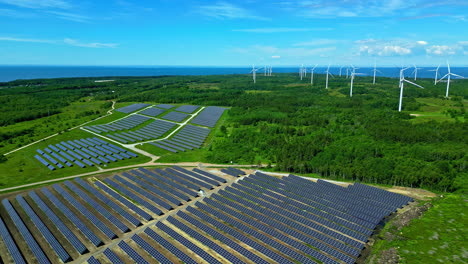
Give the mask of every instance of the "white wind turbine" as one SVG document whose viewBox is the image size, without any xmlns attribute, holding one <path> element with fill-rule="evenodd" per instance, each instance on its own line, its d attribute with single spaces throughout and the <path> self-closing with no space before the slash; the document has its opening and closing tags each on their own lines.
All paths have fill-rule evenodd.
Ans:
<svg viewBox="0 0 468 264">
<path fill-rule="evenodd" d="M 252 64 L 252 71 L 250 72 L 251 74 L 252 72 L 253 82 L 256 83 L 256 73 L 257 71 L 263 69 L 261 68 L 255 68 L 254 64 L 253 66 Z"/>
<path fill-rule="evenodd" d="M 341 78 L 342 74 L 342 68 L 345 66 L 341 66 L 339 71 L 339 75 Z"/>
<path fill-rule="evenodd" d="M 435 73 L 434 81 L 434 85 L 438 84 L 437 83 L 439 72 L 438 72 L 440 67 L 440 63 L 437 68 L 434 70 L 428 70 L 430 71 L 434 71 Z"/>
<path fill-rule="evenodd" d="M 273 66 L 270 66 L 269 69 L 269 76 L 272 76 L 272 70 L 273 72 L 272 67 Z"/>
<path fill-rule="evenodd" d="M 330 71 L 330 65 L 328 65 L 327 69 L 325 73 L 326 73 L 326 89 L 328 89 L 329 75 L 333 77 L 334 76 L 330 73 L 329 69 Z"/>
<path fill-rule="evenodd" d="M 400 79 L 399 83 L 400 91 L 399 104 L 398 111 L 401 112 L 402 106 L 403 93 L 404 87 L 404 83 L 406 82 L 413 85 L 423 89 L 425 88 L 421 86 L 405 79 L 404 75 L 404 71 L 409 67 L 400 70 Z"/>
<path fill-rule="evenodd" d="M 414 74 L 414 80 L 417 80 L 417 74 L 419 69 L 420 69 L 422 68 L 418 68 L 415 64 L 413 64 L 414 68 L 414 70 L 412 74 Z"/>
<path fill-rule="evenodd" d="M 302 82 L 304 70 L 304 66 L 303 63 L 299 70 L 300 79 Z"/>
<path fill-rule="evenodd" d="M 381 73 L 381 71 L 377 70 L 376 65 L 376 63 L 374 63 L 373 76 L 373 85 L 375 85 L 376 81 L 376 73 L 379 72 Z"/>
<path fill-rule="evenodd" d="M 448 98 L 450 85 L 451 76 L 462 78 L 466 78 L 465 77 L 452 73 L 451 72 L 450 66 L 448 60 L 447 63 L 448 73 L 439 79 L 439 81 L 440 81 L 445 78 L 447 78 L 447 84 L 446 93 L 445 97 Z"/>
<path fill-rule="evenodd" d="M 351 72 L 351 76 L 350 89 L 350 97 L 354 96 L 353 95 L 353 86 L 354 80 L 356 75 L 365 75 L 361 73 L 356 73 L 355 70 L 358 69 L 353 66 L 352 66 L 353 68 Z"/>
<path fill-rule="evenodd" d="M 350 78 L 349 77 L 349 69 L 347 66 L 346 71 L 346 79 Z"/>
<path fill-rule="evenodd" d="M 311 70 L 311 85 L 313 85 L 314 79 L 314 71 L 317 66 L 317 63 Z"/>
</svg>

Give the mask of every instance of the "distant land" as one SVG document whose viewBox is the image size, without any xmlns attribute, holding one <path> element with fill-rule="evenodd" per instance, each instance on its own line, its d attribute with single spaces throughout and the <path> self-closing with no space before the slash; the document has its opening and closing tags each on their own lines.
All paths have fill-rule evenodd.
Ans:
<svg viewBox="0 0 468 264">
<path fill-rule="evenodd" d="M 181 75 L 215 75 L 238 74 L 248 74 L 252 69 L 248 67 L 185 67 L 157 66 L 153 67 L 149 66 L 0 66 L 0 82 L 7 82 L 20 79 L 62 78 L 75 77 L 104 77 L 133 76 L 137 77 L 146 76 Z M 377 67 L 379 70 L 378 76 L 389 77 L 399 77 L 399 68 L 395 67 Z M 434 78 L 434 71 L 435 67 L 421 67 L 418 72 L 418 78 Z M 273 66 L 273 73 L 293 73 L 299 71 L 299 67 L 277 67 Z M 452 72 L 462 76 L 468 76 L 468 67 L 452 67 Z M 368 75 L 372 75 L 373 67 L 362 67 L 356 71 Z M 339 75 L 340 67 L 330 67 L 331 74 Z M 326 67 L 316 67 L 315 73 L 320 74 L 325 73 Z M 447 71 L 446 67 L 441 67 L 438 73 L 444 76 Z M 412 70 L 411 68 L 405 72 L 407 76 L 411 76 Z M 342 76 L 346 75 L 346 68 L 342 68 Z M 263 69 L 256 74 L 263 75 Z M 262 65 L 257 65 L 257 67 L 262 67 Z M 307 72 L 310 73 L 310 68 Z"/>
</svg>

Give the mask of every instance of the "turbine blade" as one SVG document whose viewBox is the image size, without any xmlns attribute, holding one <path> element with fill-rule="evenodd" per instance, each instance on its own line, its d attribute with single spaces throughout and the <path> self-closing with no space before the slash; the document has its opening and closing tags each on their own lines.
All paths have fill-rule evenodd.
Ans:
<svg viewBox="0 0 468 264">
<path fill-rule="evenodd" d="M 457 76 L 455 77 L 463 78 L 464 80 L 465 77 L 455 74 L 451 73 L 452 76 Z"/>
<path fill-rule="evenodd" d="M 404 81 L 418 87 L 423 89 L 425 88 L 417 84 L 412 82 L 405 79 L 402 80 Z"/>
</svg>

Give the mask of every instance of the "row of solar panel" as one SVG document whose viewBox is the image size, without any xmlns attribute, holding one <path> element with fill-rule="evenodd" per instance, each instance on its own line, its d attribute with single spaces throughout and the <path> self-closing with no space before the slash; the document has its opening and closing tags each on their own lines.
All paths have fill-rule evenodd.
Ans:
<svg viewBox="0 0 468 264">
<path fill-rule="evenodd" d="M 185 105 L 181 106 L 175 109 L 175 111 L 177 111 L 191 114 L 192 113 L 196 111 L 200 106 L 192 105 Z"/>
<path fill-rule="evenodd" d="M 136 114 L 132 114 L 124 118 L 110 123 L 98 125 L 89 126 L 85 126 L 84 128 L 91 131 L 96 133 L 111 132 L 131 129 L 151 119 L 151 118 L 144 116 Z"/>
<path fill-rule="evenodd" d="M 173 123 L 161 120 L 156 120 L 142 128 L 135 131 L 130 131 L 105 135 L 108 137 L 125 144 L 134 142 L 139 141 L 147 141 L 159 138 L 161 136 L 169 131 L 177 125 Z"/>
<path fill-rule="evenodd" d="M 219 119 L 226 109 L 224 108 L 213 106 L 209 106 L 205 108 L 195 117 L 195 118 L 191 120 L 191 123 L 204 126 L 210 127 L 214 127 Z"/>
<path fill-rule="evenodd" d="M 109 239 L 113 239 L 118 236 L 113 230 L 119 230 L 123 233 L 132 229 L 116 217 L 115 212 L 132 224 L 132 228 L 141 225 L 141 221 L 106 196 L 98 189 L 82 179 L 77 178 L 74 183 L 67 181 L 63 183 L 68 190 L 57 184 L 51 186 L 60 196 L 80 214 L 89 220 L 89 224 L 103 235 Z M 69 228 L 43 200 L 33 191 L 28 195 L 36 205 L 60 233 L 53 233 L 42 221 L 22 196 L 18 195 L 16 199 L 43 237 L 60 259 L 64 262 L 70 261 L 71 257 L 58 241 L 57 236 L 68 241 L 73 248 L 80 254 L 86 253 L 87 249 L 84 245 L 73 233 Z M 183 184 L 192 185 L 193 188 L 199 189 L 198 184 L 208 187 L 206 183 L 190 176 L 201 178 L 206 181 L 210 180 L 214 183 L 218 183 L 215 179 L 222 179 L 216 176 L 205 172 L 203 176 L 176 166 L 173 170 L 167 168 L 168 172 L 160 170 L 164 176 L 143 169 L 131 171 L 136 177 L 129 174 L 125 175 L 129 179 L 140 184 L 146 190 L 145 197 L 150 195 L 149 190 L 167 199 L 173 194 L 172 201 L 178 205 L 182 204 L 174 198 L 176 193 L 169 184 L 163 184 L 169 181 L 174 185 L 179 186 L 179 190 L 184 190 Z M 41 192 L 54 206 L 88 239 L 97 247 L 104 243 L 86 224 L 47 188 L 43 188 Z M 22 235 L 25 240 L 29 239 L 28 245 L 36 258 L 44 260 L 40 263 L 45 263 L 49 260 L 28 229 L 24 229 L 25 225 L 23 221 L 13 208 L 8 200 L 1 201 L 18 228 L 23 230 Z M 149 221 L 152 217 L 116 192 L 98 181 L 95 185 L 109 195 L 125 205 L 131 210 Z M 10 245 L 8 248 L 11 256 L 20 264 L 23 257 L 2 220 L 0 226 L 1 236 L 6 245 Z M 142 193 L 142 188 L 127 181 L 121 181 L 126 188 L 121 185 L 119 191 L 129 188 Z M 186 195 L 197 195 L 195 191 L 187 191 Z M 105 204 L 107 208 L 102 207 L 101 203 Z M 164 181 L 157 180 L 165 177 Z M 152 183 L 148 178 L 153 178 Z M 157 186 L 162 190 L 156 190 Z M 106 218 L 106 222 L 100 220 Z M 163 190 L 169 192 L 164 194 Z M 142 172 L 147 172 L 145 176 Z M 89 208 L 93 208 L 93 212 Z"/>
<path fill-rule="evenodd" d="M 238 177 L 242 175 L 246 175 L 244 174 L 246 173 L 241 170 L 235 168 L 229 167 L 228 168 L 222 169 L 221 168 L 221 172 L 222 172 L 229 175 L 236 177 Z"/>
<path fill-rule="evenodd" d="M 352 229 L 358 230 L 356 226 L 357 224 L 370 230 L 374 229 L 376 225 L 355 216 L 350 212 L 345 212 L 341 210 L 333 203 L 325 199 L 321 198 L 320 193 L 309 194 L 310 192 L 307 188 L 297 184 L 283 184 L 279 187 L 280 182 L 276 183 L 277 187 L 273 187 L 271 181 L 269 185 L 264 182 L 258 180 L 263 179 L 260 173 L 256 173 L 257 178 L 246 178 L 245 180 L 250 182 L 254 181 L 254 184 L 261 186 L 264 188 L 283 194 L 298 201 L 305 202 L 311 208 L 308 210 L 316 210 L 313 212 L 323 217 L 333 218 L 333 221 Z M 369 231 L 361 230 L 359 231 L 365 234 Z M 324 214 L 316 213 L 323 210 Z"/>
<path fill-rule="evenodd" d="M 54 171 L 55 169 L 54 165 L 59 168 L 64 168 L 64 164 L 69 167 L 73 167 L 73 163 L 82 168 L 89 166 L 99 165 L 113 161 L 128 159 L 133 157 L 137 157 L 137 155 L 129 151 L 109 143 L 97 138 L 89 138 L 85 139 L 82 139 L 64 142 L 63 141 L 54 145 L 50 145 L 42 151 L 41 149 L 35 150 L 43 156 L 35 155 L 35 158 L 41 162 L 45 166 Z"/>
<path fill-rule="evenodd" d="M 155 117 L 165 112 L 166 110 L 158 108 L 152 107 L 151 107 L 139 112 L 139 114 L 143 114 L 148 116 Z"/>
<path fill-rule="evenodd" d="M 210 130 L 205 128 L 190 125 L 186 125 L 179 131 L 173 136 L 169 139 L 166 139 L 149 143 L 160 148 L 176 153 L 182 151 L 191 150 L 195 148 L 200 148 L 210 132 Z"/>
<path fill-rule="evenodd" d="M 135 104 L 134 104 L 123 107 L 116 109 L 116 111 L 124 113 L 130 113 L 138 110 L 143 108 L 147 106 L 149 106 L 149 104 L 141 103 L 137 103 Z"/>
<path fill-rule="evenodd" d="M 182 113 L 173 111 L 161 117 L 163 119 L 169 120 L 177 122 L 181 122 L 189 116 L 189 114 Z"/>
</svg>

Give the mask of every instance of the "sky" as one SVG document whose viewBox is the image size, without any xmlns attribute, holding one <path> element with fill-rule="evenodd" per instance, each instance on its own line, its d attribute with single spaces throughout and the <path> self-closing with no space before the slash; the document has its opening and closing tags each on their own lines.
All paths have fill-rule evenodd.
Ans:
<svg viewBox="0 0 468 264">
<path fill-rule="evenodd" d="M 448 61 L 455 66 L 468 66 L 468 0 L 317 0 L 305 1 L 257 0 L 204 1 L 175 0 L 98 0 L 0 0 L 0 65 L 117 65 L 178 66 L 223 66 L 272 65 L 276 66 L 313 65 L 369 65 L 394 66 L 416 64 L 420 66 L 434 66 Z"/>
</svg>

